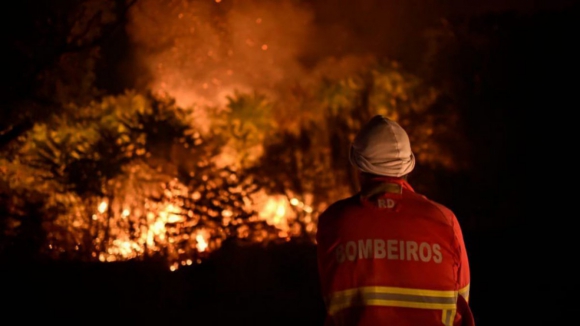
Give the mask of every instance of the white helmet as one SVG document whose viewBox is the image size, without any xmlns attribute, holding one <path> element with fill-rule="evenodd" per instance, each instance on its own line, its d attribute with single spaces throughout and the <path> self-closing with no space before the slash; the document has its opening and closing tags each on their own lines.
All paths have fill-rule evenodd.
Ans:
<svg viewBox="0 0 580 326">
<path fill-rule="evenodd" d="M 409 137 L 405 130 L 396 122 L 381 115 L 376 115 L 365 125 L 360 130 L 351 146 L 349 158 L 351 163 L 361 171 L 377 175 L 396 177 L 401 177 L 411 172 L 415 166 L 415 157 L 412 152 Z"/>
</svg>

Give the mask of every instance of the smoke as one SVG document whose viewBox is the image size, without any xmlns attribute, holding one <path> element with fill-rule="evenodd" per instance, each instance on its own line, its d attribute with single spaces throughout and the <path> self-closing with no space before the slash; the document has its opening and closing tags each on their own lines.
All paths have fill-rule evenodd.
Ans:
<svg viewBox="0 0 580 326">
<path fill-rule="evenodd" d="M 307 87 L 323 74 L 342 76 L 376 58 L 386 57 L 405 63 L 411 69 L 420 63 L 424 54 L 422 32 L 429 25 L 437 24 L 443 16 L 462 11 L 457 0 L 441 1 L 336 0 L 139 0 L 129 14 L 128 33 L 135 47 L 139 63 L 148 68 L 139 84 L 146 85 L 155 92 L 166 93 L 177 100 L 179 106 L 221 106 L 234 91 L 247 92 L 256 90 L 274 97 L 290 89 L 297 84 Z M 471 9 L 478 12 L 484 9 Z"/>
<path fill-rule="evenodd" d="M 305 70 L 299 59 L 304 54 L 309 42 L 309 36 L 313 30 L 313 13 L 308 7 L 298 5 L 296 1 L 235 1 L 229 0 L 207 1 L 193 0 L 170 1 L 142 0 L 136 5 L 130 15 L 129 35 L 140 53 L 138 57 L 150 71 L 152 79 L 148 81 L 149 87 L 156 92 L 168 94 L 176 99 L 179 106 L 222 106 L 227 96 L 235 91 L 246 92 L 256 90 L 270 95 L 305 77 Z"/>
</svg>

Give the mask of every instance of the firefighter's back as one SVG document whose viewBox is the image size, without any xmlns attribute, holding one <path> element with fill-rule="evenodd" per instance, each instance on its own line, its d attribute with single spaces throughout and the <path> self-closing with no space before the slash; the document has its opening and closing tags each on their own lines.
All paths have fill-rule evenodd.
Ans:
<svg viewBox="0 0 580 326">
<path fill-rule="evenodd" d="M 361 127 L 349 149 L 349 161 L 359 172 L 360 192 L 353 197 L 337 202 L 324 211 L 319 218 L 317 234 L 319 273 L 327 310 L 327 325 L 436 325 L 459 326 L 469 315 L 469 308 L 461 299 L 468 303 L 470 278 L 469 265 L 462 233 L 456 218 L 451 210 L 416 193 L 406 179 L 415 167 L 415 159 L 408 134 L 397 122 L 381 115 L 376 115 Z"/>
<path fill-rule="evenodd" d="M 388 193 L 372 198 L 357 196 L 338 202 L 320 217 L 319 243 L 322 259 L 320 269 L 329 277 L 323 280 L 329 315 L 329 325 L 333 320 L 348 325 L 453 325 L 458 291 L 468 292 L 467 283 L 462 285 L 458 278 L 458 267 L 461 263 L 460 246 L 454 230 L 455 217 L 450 210 L 417 194 L 407 185 L 401 193 Z"/>
</svg>

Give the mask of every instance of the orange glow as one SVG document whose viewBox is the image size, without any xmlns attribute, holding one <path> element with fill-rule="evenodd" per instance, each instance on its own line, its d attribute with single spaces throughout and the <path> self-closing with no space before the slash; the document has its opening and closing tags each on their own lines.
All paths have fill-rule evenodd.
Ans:
<svg viewBox="0 0 580 326">
<path fill-rule="evenodd" d="M 151 202 L 137 196 L 120 196 L 125 201 L 108 203 L 101 201 L 92 217 L 98 223 L 109 223 L 112 237 L 103 250 L 93 254 L 102 262 L 110 262 L 137 258 L 162 249 L 168 252 L 169 267 L 173 272 L 181 267 L 201 262 L 195 255 L 208 253 L 218 248 L 223 238 L 212 238 L 215 234 L 209 228 L 200 228 L 190 233 L 184 232 L 183 228 L 196 223 L 200 217 L 191 210 L 183 209 L 178 198 L 183 196 L 197 200 L 201 200 L 201 194 L 197 191 L 190 192 L 185 185 L 174 180 L 163 192 L 166 200 L 158 202 Z M 295 233 L 293 224 L 300 219 L 312 233 L 315 229 L 315 219 L 311 217 L 312 210 L 309 205 L 295 197 L 290 198 L 282 195 L 273 195 L 260 191 L 244 199 L 245 210 L 257 212 L 255 221 L 264 221 L 278 230 L 276 234 L 280 239 L 287 239 Z M 231 209 L 223 209 L 216 214 L 221 215 L 224 225 L 238 225 L 239 220 Z M 128 221 L 142 221 L 136 237 L 128 228 Z M 239 237 L 246 237 L 250 234 L 243 231 L 246 226 L 242 224 L 239 230 Z M 111 219 L 106 215 L 111 212 L 119 212 Z M 190 243 L 189 247 L 182 248 L 179 243 Z M 127 189 L 128 193 L 136 194 L 135 190 Z M 96 238 L 96 244 L 103 240 Z M 208 211 L 208 215 L 214 214 Z"/>
<path fill-rule="evenodd" d="M 290 210 L 287 208 L 288 204 L 287 200 L 281 196 L 268 196 L 264 194 L 259 194 L 261 195 L 256 196 L 261 204 L 261 210 L 259 210 L 259 217 L 264 220 L 269 224 L 274 226 L 284 231 L 288 229 L 288 220 L 289 216 L 286 215 L 286 212 Z"/>
<path fill-rule="evenodd" d="M 245 92 L 256 90 L 271 92 L 279 85 L 281 89 L 304 78 L 304 70 L 299 60 L 303 52 L 310 50 L 306 38 L 312 32 L 314 15 L 310 10 L 291 1 L 277 1 L 257 3 L 244 1 L 232 3 L 217 16 L 212 6 L 197 3 L 194 7 L 186 1 L 168 1 L 142 0 L 130 11 L 129 36 L 136 45 L 143 48 L 138 57 L 149 69 L 153 78 L 149 86 L 155 93 L 165 93 L 174 98 L 179 106 L 186 107 L 195 106 L 199 108 L 197 115 L 203 116 L 203 108 L 224 105 L 225 95 L 231 95 L 234 90 Z M 161 49 L 152 53 L 151 48 Z M 206 125 L 203 120 L 200 125 Z M 165 48 L 165 44 L 172 44 Z"/>
<path fill-rule="evenodd" d="M 108 206 L 106 202 L 105 203 L 104 201 L 100 203 L 98 207 L 98 210 L 100 213 L 104 213 L 107 209 Z"/>
<path fill-rule="evenodd" d="M 197 249 L 199 252 L 203 252 L 208 248 L 208 244 L 205 239 L 204 234 L 200 233 L 196 236 L 197 245 Z"/>
</svg>

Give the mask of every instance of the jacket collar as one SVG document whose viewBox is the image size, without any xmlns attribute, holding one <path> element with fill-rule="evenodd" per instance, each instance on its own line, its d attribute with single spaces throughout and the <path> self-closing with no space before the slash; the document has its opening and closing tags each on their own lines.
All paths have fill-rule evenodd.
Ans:
<svg viewBox="0 0 580 326">
<path fill-rule="evenodd" d="M 403 189 L 414 192 L 414 190 L 410 184 L 406 180 L 402 178 L 382 176 L 376 176 L 369 180 L 368 180 L 362 185 L 360 194 L 364 198 L 373 198 L 386 196 L 393 195 L 402 195 Z"/>
</svg>

